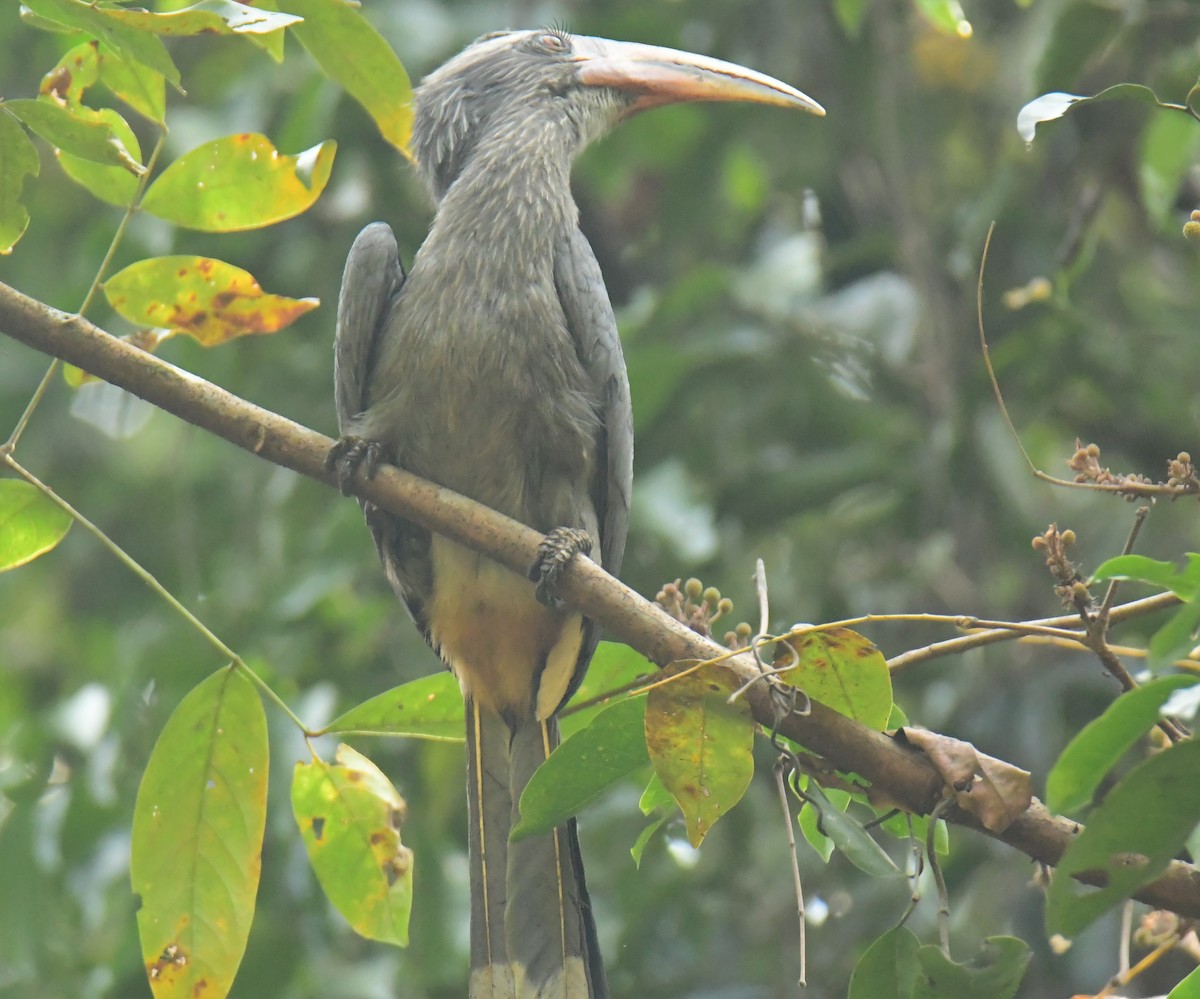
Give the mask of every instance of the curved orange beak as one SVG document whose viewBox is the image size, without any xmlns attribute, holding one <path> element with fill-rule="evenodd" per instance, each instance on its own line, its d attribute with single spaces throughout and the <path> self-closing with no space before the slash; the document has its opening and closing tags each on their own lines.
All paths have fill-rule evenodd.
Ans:
<svg viewBox="0 0 1200 999">
<path fill-rule="evenodd" d="M 586 86 L 612 87 L 635 97 L 629 113 L 671 103 L 729 101 L 760 103 L 795 108 L 820 116 L 826 114 L 822 106 L 802 92 L 776 79 L 733 63 L 669 48 L 636 43 L 620 42 L 589 36 L 574 36 L 579 81 Z"/>
</svg>

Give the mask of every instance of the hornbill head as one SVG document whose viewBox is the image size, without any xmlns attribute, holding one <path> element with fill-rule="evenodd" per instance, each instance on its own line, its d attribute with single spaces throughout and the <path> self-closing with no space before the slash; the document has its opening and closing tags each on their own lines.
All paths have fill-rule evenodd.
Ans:
<svg viewBox="0 0 1200 999">
<path fill-rule="evenodd" d="M 824 110 L 817 102 L 783 82 L 732 63 L 669 48 L 574 35 L 559 30 L 543 29 L 528 31 L 507 31 L 486 35 L 426 77 L 416 94 L 412 150 L 437 200 L 443 196 L 477 150 L 486 144 L 494 155 L 520 156 L 523 151 L 551 150 L 567 160 L 622 119 L 647 108 L 686 101 L 744 101 L 796 108 L 823 116 Z"/>
</svg>

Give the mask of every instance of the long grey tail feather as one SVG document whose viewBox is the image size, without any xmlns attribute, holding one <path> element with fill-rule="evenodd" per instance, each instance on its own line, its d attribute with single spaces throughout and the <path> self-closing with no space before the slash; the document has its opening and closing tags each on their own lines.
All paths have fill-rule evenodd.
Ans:
<svg viewBox="0 0 1200 999">
<path fill-rule="evenodd" d="M 472 946 L 471 999 L 608 999 L 608 990 L 586 886 L 574 821 L 549 833 L 508 844 L 509 831 L 519 818 L 519 797 L 534 770 L 559 741 L 556 722 L 529 721 L 512 730 L 504 720 L 467 703 L 472 909 Z"/>
</svg>

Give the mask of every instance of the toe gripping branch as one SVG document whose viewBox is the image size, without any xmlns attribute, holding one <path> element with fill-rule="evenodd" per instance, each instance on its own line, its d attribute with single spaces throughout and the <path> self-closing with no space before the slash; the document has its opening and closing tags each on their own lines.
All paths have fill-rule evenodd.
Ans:
<svg viewBox="0 0 1200 999">
<path fill-rule="evenodd" d="M 329 450 L 324 465 L 326 472 L 336 472 L 338 486 L 343 495 L 349 495 L 351 482 L 356 472 L 362 467 L 366 479 L 373 479 L 384 458 L 384 449 L 382 443 L 353 436 L 344 436 Z"/>
<path fill-rule="evenodd" d="M 549 532 L 538 547 L 537 557 L 529 570 L 529 578 L 536 583 L 535 591 L 536 597 L 541 604 L 560 611 L 566 604 L 555 594 L 564 568 L 576 554 L 590 554 L 594 545 L 590 536 L 585 530 L 567 527 L 557 527 Z"/>
</svg>

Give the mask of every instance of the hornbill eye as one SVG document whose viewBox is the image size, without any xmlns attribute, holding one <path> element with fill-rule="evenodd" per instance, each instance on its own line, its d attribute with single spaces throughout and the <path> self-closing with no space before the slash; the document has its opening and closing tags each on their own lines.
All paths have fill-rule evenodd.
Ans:
<svg viewBox="0 0 1200 999">
<path fill-rule="evenodd" d="M 536 40 L 537 47 L 550 54 L 560 54 L 570 51 L 570 46 L 567 36 L 561 31 L 547 30 L 539 35 Z"/>
</svg>

